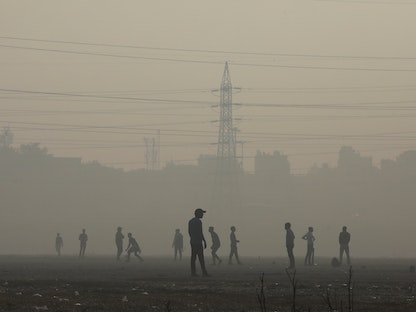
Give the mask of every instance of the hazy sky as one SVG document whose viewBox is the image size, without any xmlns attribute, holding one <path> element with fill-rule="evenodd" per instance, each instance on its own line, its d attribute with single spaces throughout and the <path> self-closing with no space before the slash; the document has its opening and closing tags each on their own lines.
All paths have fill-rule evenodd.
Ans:
<svg viewBox="0 0 416 312">
<path fill-rule="evenodd" d="M 182 164 L 193 164 L 200 154 L 215 154 L 218 131 L 219 105 L 218 93 L 212 90 L 219 88 L 225 61 L 229 61 L 232 84 L 240 89 L 234 95 L 234 125 L 240 129 L 238 140 L 244 142 L 245 169 L 251 170 L 256 150 L 270 152 L 277 150 L 288 155 L 294 173 L 301 173 L 314 164 L 328 162 L 335 166 L 339 149 L 343 145 L 351 145 L 363 155 L 374 156 L 375 164 L 382 158 L 394 158 L 404 150 L 415 149 L 416 44 L 414 40 L 416 1 L 407 0 L 315 1 L 311 0 L 265 1 L 197 1 L 193 0 L 161 1 L 51 1 L 2 0 L 0 7 L 0 127 L 10 126 L 15 135 L 15 145 L 38 141 L 54 155 L 81 157 L 86 161 L 96 160 L 108 165 L 130 169 L 144 167 L 144 137 L 154 137 L 160 129 L 160 156 L 162 164 L 170 160 Z"/>
</svg>

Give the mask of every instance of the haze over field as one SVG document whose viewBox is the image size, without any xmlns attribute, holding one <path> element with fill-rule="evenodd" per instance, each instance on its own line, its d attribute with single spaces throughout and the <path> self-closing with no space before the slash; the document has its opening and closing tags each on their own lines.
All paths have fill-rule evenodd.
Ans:
<svg viewBox="0 0 416 312">
<path fill-rule="evenodd" d="M 219 224 L 224 243 L 223 253 L 228 252 L 228 227 L 235 224 L 242 241 L 250 242 L 241 249 L 251 255 L 284 255 L 284 222 L 291 221 L 299 239 L 311 224 L 315 226 L 323 255 L 331 256 L 337 253 L 337 235 L 343 225 L 349 226 L 356 244 L 355 256 L 416 256 L 407 246 L 413 242 L 415 168 L 414 155 L 404 153 L 415 149 L 416 44 L 414 38 L 416 2 L 387 0 L 337 1 L 292 0 L 274 1 L 131 1 L 18 1 L 4 0 L 0 12 L 0 128 L 8 127 L 13 133 L 13 150 L 36 142 L 57 158 L 80 158 L 82 162 L 65 171 L 66 163 L 49 159 L 43 163 L 21 150 L 24 157 L 18 160 L 14 154 L 1 159 L 1 232 L 0 253 L 48 253 L 56 232 L 63 232 L 67 250 L 77 251 L 77 236 L 84 226 L 90 233 L 93 253 L 112 253 L 114 229 L 119 225 L 136 232 L 139 242 L 148 236 L 146 250 L 155 254 L 168 254 L 174 229 L 179 226 L 186 235 L 186 224 L 196 207 L 208 208 L 204 226 Z M 200 171 L 199 155 L 216 155 L 219 121 L 219 89 L 225 62 L 228 62 L 233 88 L 233 124 L 237 129 L 237 153 L 246 175 L 240 179 L 239 210 L 231 212 L 211 210 L 213 172 Z M 255 169 L 257 151 L 271 155 L 275 150 L 287 157 L 289 172 L 277 172 L 272 181 Z M 161 172 L 146 175 L 146 138 L 157 139 Z M 92 161 L 121 170 L 93 169 Z M 340 154 L 353 162 L 340 165 Z M 297 254 L 303 254 L 304 243 L 299 240 Z M 352 147 L 346 155 L 339 152 L 344 146 Z"/>
</svg>

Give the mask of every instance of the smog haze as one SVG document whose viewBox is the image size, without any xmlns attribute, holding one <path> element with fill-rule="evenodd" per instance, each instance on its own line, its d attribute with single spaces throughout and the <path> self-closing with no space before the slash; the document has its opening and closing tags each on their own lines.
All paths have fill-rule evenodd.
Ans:
<svg viewBox="0 0 416 312">
<path fill-rule="evenodd" d="M 56 233 L 62 233 L 65 254 L 77 254 L 79 246 L 78 237 L 84 227 L 89 236 L 87 254 L 111 254 L 115 252 L 114 235 L 118 226 L 135 235 L 145 255 L 170 255 L 175 228 L 181 228 L 189 254 L 187 226 L 197 207 L 207 210 L 202 220 L 207 239 L 209 226 L 215 226 L 222 241 L 221 253 L 228 254 L 230 227 L 236 226 L 241 256 L 286 256 L 284 223 L 291 222 L 295 237 L 295 256 L 305 255 L 306 243 L 301 239 L 310 225 L 314 227 L 316 255 L 336 257 L 338 250 L 338 234 L 345 225 L 351 234 L 351 257 L 416 257 L 416 250 L 411 248 L 414 236 L 416 169 L 415 126 L 416 110 L 416 44 L 414 38 L 416 3 L 411 1 L 316 1 L 312 0 L 270 1 L 98 1 L 4 0 L 0 12 L 0 115 L 1 254 L 53 254 Z M 232 101 L 232 138 L 220 133 L 221 126 L 229 126 L 221 115 L 224 91 L 222 83 L 226 72 L 230 76 Z M 216 160 L 221 145 L 227 138 L 233 141 L 233 159 L 238 167 L 229 175 L 219 172 Z"/>
</svg>

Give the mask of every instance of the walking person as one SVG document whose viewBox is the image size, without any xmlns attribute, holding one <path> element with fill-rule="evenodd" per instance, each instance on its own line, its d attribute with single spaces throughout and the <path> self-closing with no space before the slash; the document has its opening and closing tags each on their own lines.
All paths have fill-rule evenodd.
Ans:
<svg viewBox="0 0 416 312">
<path fill-rule="evenodd" d="M 86 234 L 86 230 L 84 229 L 82 229 L 82 233 L 79 235 L 80 247 L 79 257 L 81 258 L 85 257 L 85 252 L 88 239 L 88 235 Z"/>
<path fill-rule="evenodd" d="M 130 254 L 132 253 L 142 262 L 145 260 L 137 253 L 141 253 L 141 249 L 138 244 L 136 240 L 132 235 L 132 233 L 128 233 L 128 238 L 129 242 L 126 250 L 127 252 L 127 260 L 125 261 L 129 262 L 130 260 Z"/>
<path fill-rule="evenodd" d="M 305 267 L 307 265 L 313 265 L 314 263 L 314 244 L 315 238 L 313 234 L 313 227 L 309 227 L 308 230 L 308 232 L 301 238 L 307 241 L 307 250 L 304 263 Z"/>
<path fill-rule="evenodd" d="M 212 240 L 211 253 L 212 257 L 213 265 L 216 265 L 217 260 L 218 262 L 219 265 L 222 261 L 219 257 L 216 252 L 217 252 L 221 245 L 219 237 L 215 231 L 214 233 L 214 228 L 215 227 L 211 226 L 209 227 L 209 231 L 211 235 Z"/>
<path fill-rule="evenodd" d="M 241 241 L 237 240 L 235 233 L 236 229 L 235 226 L 233 226 L 229 229 L 231 230 L 230 236 L 231 248 L 229 258 L 229 263 L 231 266 L 232 262 L 232 257 L 234 256 L 238 264 L 241 265 L 242 263 L 240 262 L 238 253 L 237 244 L 238 243 Z"/>
<path fill-rule="evenodd" d="M 350 237 L 351 237 L 349 232 L 347 232 L 347 227 L 345 226 L 343 226 L 342 231 L 339 235 L 340 253 L 339 260 L 340 264 L 342 264 L 342 260 L 344 252 L 345 252 L 348 266 L 350 266 L 350 262 L 349 247 Z"/>
<path fill-rule="evenodd" d="M 295 267 L 295 260 L 293 252 L 294 246 L 294 242 L 295 236 L 292 230 L 291 229 L 291 225 L 288 221 L 286 224 L 285 222 L 286 238 L 286 246 L 289 259 L 290 263 L 288 269 L 294 269 Z"/>
<path fill-rule="evenodd" d="M 173 241 L 172 246 L 174 249 L 174 258 L 175 262 L 177 259 L 178 253 L 179 255 L 179 260 L 182 260 L 183 242 L 183 236 L 181 232 L 180 234 L 180 229 L 176 229 L 175 232 Z"/>
<path fill-rule="evenodd" d="M 197 276 L 196 271 L 196 258 L 198 257 L 199 262 L 202 270 L 203 276 L 209 276 L 205 266 L 204 255 L 203 251 L 207 246 L 206 241 L 203 234 L 202 226 L 202 222 L 201 220 L 206 212 L 200 208 L 197 208 L 194 212 L 195 217 L 190 220 L 188 224 L 188 232 L 190 236 L 191 252 L 191 274 L 193 277 Z"/>
<path fill-rule="evenodd" d="M 60 237 L 60 233 L 57 233 L 56 239 L 55 242 L 55 248 L 58 255 L 59 257 L 61 254 L 61 250 L 63 247 L 63 239 L 61 235 Z"/>
<path fill-rule="evenodd" d="M 122 253 L 123 251 L 123 242 L 124 236 L 122 233 L 122 228 L 119 226 L 115 235 L 115 242 L 117 250 L 117 259 L 119 262 Z"/>
</svg>

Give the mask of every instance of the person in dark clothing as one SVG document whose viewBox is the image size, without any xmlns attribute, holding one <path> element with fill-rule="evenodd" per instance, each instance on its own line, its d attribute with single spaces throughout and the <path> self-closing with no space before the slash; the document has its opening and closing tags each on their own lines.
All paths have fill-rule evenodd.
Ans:
<svg viewBox="0 0 416 312">
<path fill-rule="evenodd" d="M 59 257 L 61 254 L 61 250 L 63 247 L 63 239 L 61 235 L 60 237 L 60 233 L 57 233 L 56 239 L 55 242 L 55 248 L 58 255 Z"/>
<path fill-rule="evenodd" d="M 179 253 L 179 260 L 182 260 L 183 242 L 183 236 L 180 232 L 180 229 L 176 229 L 173 241 L 172 246 L 174 249 L 174 259 L 176 262 L 178 253 Z"/>
<path fill-rule="evenodd" d="M 205 265 L 204 256 L 203 250 L 207 247 L 206 241 L 203 234 L 202 225 L 202 220 L 203 216 L 206 211 L 202 210 L 201 208 L 197 208 L 194 212 L 195 217 L 190 220 L 188 224 L 188 232 L 190 236 L 191 252 L 191 276 L 197 276 L 196 271 L 196 258 L 198 257 L 199 262 L 202 270 L 203 276 L 209 276 L 206 269 Z"/>
<path fill-rule="evenodd" d="M 349 244 L 350 240 L 350 234 L 351 233 L 347 232 L 347 227 L 345 226 L 343 226 L 342 231 L 339 235 L 340 253 L 339 261 L 341 265 L 342 264 L 342 260 L 344 252 L 345 252 L 348 266 L 350 266 Z"/>
<path fill-rule="evenodd" d="M 291 229 L 291 225 L 288 221 L 286 224 L 285 222 L 286 236 L 286 246 L 288 255 L 290 262 L 289 269 L 294 269 L 295 267 L 295 260 L 293 252 L 294 246 L 294 242 L 295 236 L 292 230 Z"/>
<path fill-rule="evenodd" d="M 314 263 L 314 244 L 315 238 L 313 234 L 313 227 L 309 227 L 308 230 L 308 232 L 301 238 L 307 241 L 307 253 L 306 253 L 304 265 L 313 265 Z"/>
<path fill-rule="evenodd" d="M 123 242 L 124 236 L 121 231 L 123 229 L 120 227 L 118 227 L 115 236 L 115 242 L 117 249 L 117 260 L 120 260 L 120 257 L 123 251 Z"/>
<path fill-rule="evenodd" d="M 216 253 L 220 247 L 220 241 L 219 237 L 215 231 L 214 233 L 214 228 L 215 227 L 211 226 L 209 228 L 210 235 L 211 233 L 212 242 L 211 251 L 213 263 L 211 264 L 216 265 L 216 262 L 217 260 L 219 265 L 222 261 Z"/>
<path fill-rule="evenodd" d="M 236 239 L 236 237 L 235 233 L 236 229 L 234 225 L 230 228 L 231 232 L 230 236 L 231 248 L 229 258 L 229 262 L 230 266 L 232 263 L 232 257 L 235 256 L 237 262 L 240 266 L 242 264 L 239 259 L 238 251 L 237 247 L 237 243 L 241 242 L 240 241 Z"/>
<path fill-rule="evenodd" d="M 87 236 L 86 231 L 87 230 L 83 229 L 81 234 L 79 236 L 80 245 L 80 249 L 79 256 L 80 258 L 85 256 L 85 252 L 88 239 L 88 234 Z"/>
<path fill-rule="evenodd" d="M 126 251 L 127 251 L 127 260 L 125 261 L 129 262 L 130 260 L 130 254 L 132 253 L 142 262 L 144 261 L 142 257 L 137 254 L 142 252 L 141 251 L 141 250 L 136 240 L 136 239 L 133 238 L 131 233 L 128 233 L 128 237 L 129 241 Z"/>
</svg>

